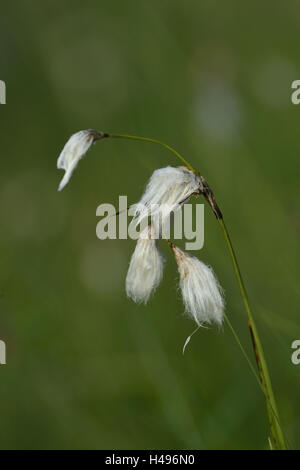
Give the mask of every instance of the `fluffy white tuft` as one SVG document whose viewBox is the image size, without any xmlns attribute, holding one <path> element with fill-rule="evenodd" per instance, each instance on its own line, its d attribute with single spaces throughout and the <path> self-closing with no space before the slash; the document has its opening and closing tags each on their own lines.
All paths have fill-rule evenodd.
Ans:
<svg viewBox="0 0 300 470">
<path fill-rule="evenodd" d="M 162 278 L 164 261 L 162 255 L 157 247 L 155 239 L 151 239 L 151 229 L 147 227 L 141 234 L 131 259 L 126 279 L 126 290 L 127 296 L 133 299 L 137 303 L 147 303 L 148 300 L 151 294 L 158 286 Z"/>
<path fill-rule="evenodd" d="M 222 290 L 216 278 L 212 269 L 195 257 L 186 253 L 174 245 L 172 247 L 178 267 L 180 278 L 180 285 L 186 312 L 199 326 L 215 323 L 221 326 L 223 319 L 224 301 L 222 295 Z"/>
<path fill-rule="evenodd" d="M 136 209 L 132 223 L 136 225 L 140 224 L 142 220 L 151 215 L 152 221 L 155 225 L 155 229 L 157 229 L 157 224 L 166 222 L 171 213 L 179 209 L 183 203 L 187 201 L 192 195 L 199 195 L 203 188 L 202 182 L 199 177 L 195 175 L 192 171 L 185 167 L 168 167 L 155 170 L 148 183 L 145 191 L 141 199 L 136 205 Z"/>
<path fill-rule="evenodd" d="M 71 177 L 73 172 L 77 165 L 79 161 L 86 153 L 90 148 L 94 141 L 100 133 L 91 129 L 86 130 L 82 130 L 72 135 L 67 142 L 64 147 L 57 161 L 57 169 L 65 169 L 65 174 L 59 185 L 58 190 L 61 191 L 66 185 L 69 181 Z"/>
</svg>

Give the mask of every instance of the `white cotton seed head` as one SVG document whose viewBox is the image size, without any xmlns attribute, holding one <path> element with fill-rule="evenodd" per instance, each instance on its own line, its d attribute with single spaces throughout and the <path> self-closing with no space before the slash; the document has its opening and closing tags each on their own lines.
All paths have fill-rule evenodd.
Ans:
<svg viewBox="0 0 300 470">
<path fill-rule="evenodd" d="M 86 130 L 82 130 L 72 135 L 67 142 L 64 147 L 57 161 L 57 169 L 65 169 L 65 174 L 59 186 L 58 190 L 61 191 L 66 185 L 69 181 L 71 177 L 73 172 L 77 165 L 79 161 L 86 153 L 90 148 L 94 141 L 100 139 L 105 135 L 103 133 L 90 129 Z"/>
<path fill-rule="evenodd" d="M 136 225 L 140 224 L 143 219 L 151 214 L 156 223 L 160 218 L 162 225 L 169 217 L 172 211 L 174 212 L 180 208 L 182 204 L 188 200 L 193 195 L 199 195 L 203 188 L 202 180 L 186 167 L 168 167 L 155 170 L 148 183 L 145 191 L 141 199 L 136 205 L 136 211 L 132 223 Z"/>
<path fill-rule="evenodd" d="M 216 278 L 212 269 L 195 257 L 190 255 L 173 245 L 172 247 L 178 267 L 180 278 L 180 286 L 185 307 L 186 313 L 200 326 L 207 324 L 217 323 L 218 325 L 222 324 L 223 318 L 224 300 L 222 294 L 222 290 Z"/>
<path fill-rule="evenodd" d="M 136 247 L 131 259 L 126 279 L 126 290 L 127 296 L 133 299 L 137 303 L 147 303 L 148 300 L 151 294 L 158 286 L 162 278 L 164 261 L 162 255 L 157 247 L 155 239 L 151 238 L 150 229 L 146 228 L 142 233 L 137 242 Z"/>
</svg>

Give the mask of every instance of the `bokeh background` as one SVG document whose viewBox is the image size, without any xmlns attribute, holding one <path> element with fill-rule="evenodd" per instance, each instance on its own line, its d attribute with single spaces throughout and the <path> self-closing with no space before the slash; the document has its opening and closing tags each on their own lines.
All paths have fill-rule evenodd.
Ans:
<svg viewBox="0 0 300 470">
<path fill-rule="evenodd" d="M 102 1 L 31 0 L 1 3 L 0 23 L 0 78 L 7 84 L 7 104 L 0 107 L 1 162 L 0 181 L 0 338 L 7 343 L 7 365 L 0 367 L 0 447 L 4 449 L 80 449 L 101 448 L 128 449 L 267 449 L 268 429 L 264 398 L 228 328 L 200 330 L 182 357 L 182 345 L 195 326 L 184 315 L 177 283 L 176 265 L 166 246 L 160 245 L 167 259 L 163 283 L 147 306 L 137 306 L 126 298 L 123 285 L 134 242 L 130 240 L 99 241 L 96 237 L 96 207 L 105 201 L 118 205 L 118 196 L 126 194 L 130 203 L 138 200 L 153 169 L 176 163 L 171 153 L 153 145 L 126 141 L 103 140 L 89 152 L 62 193 L 56 191 L 63 173 L 56 170 L 56 158 L 71 133 L 86 128 L 156 137 L 174 146 L 202 172 L 213 187 L 234 242 L 264 344 L 284 428 L 292 447 L 300 448 L 299 366 L 291 364 L 291 342 L 300 338 L 299 315 L 299 283 L 300 275 L 299 230 L 300 108 L 291 102 L 291 82 L 300 78 L 299 37 L 300 2 L 261 1 L 241 2 L 158 0 Z M 225 244 L 213 214 L 205 207 L 205 244 L 198 257 L 212 265 L 226 293 L 227 313 L 252 359 L 246 316 Z"/>
</svg>

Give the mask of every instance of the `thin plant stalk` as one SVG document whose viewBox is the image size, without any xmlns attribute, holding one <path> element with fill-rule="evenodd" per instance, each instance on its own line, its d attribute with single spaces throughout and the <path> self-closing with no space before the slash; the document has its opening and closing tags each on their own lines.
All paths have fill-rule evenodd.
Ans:
<svg viewBox="0 0 300 470">
<path fill-rule="evenodd" d="M 250 331 L 251 339 L 261 384 L 265 395 L 271 436 L 269 439 L 271 449 L 286 449 L 287 447 L 281 427 L 274 393 L 263 348 L 250 306 L 247 294 L 233 246 L 227 229 L 224 222 L 222 214 L 215 200 L 213 193 L 202 175 L 196 170 L 192 166 L 182 155 L 169 145 L 159 140 L 145 137 L 134 136 L 125 134 L 114 134 L 106 133 L 105 137 L 125 139 L 148 142 L 158 144 L 170 151 L 183 163 L 191 170 L 201 178 L 204 189 L 203 193 L 214 213 L 222 230 L 226 243 L 234 268 L 235 273 L 248 317 L 248 324 Z"/>
<path fill-rule="evenodd" d="M 196 172 L 189 162 L 178 152 L 172 147 L 165 143 L 159 140 L 145 137 L 135 136 L 123 134 L 113 134 L 107 133 L 109 134 L 104 134 L 108 136 L 106 137 L 118 138 L 134 140 L 139 141 L 148 142 L 158 144 L 164 147 L 171 152 L 176 155 L 176 157 L 180 159 L 182 163 L 184 163 L 188 168 L 194 172 Z"/>
<path fill-rule="evenodd" d="M 232 243 L 227 229 L 223 219 L 217 219 L 220 225 L 233 263 L 234 269 L 248 317 L 248 323 L 256 361 L 261 382 L 265 391 L 267 408 L 268 409 L 269 423 L 273 440 L 273 448 L 278 449 L 286 449 L 286 445 L 282 430 L 280 425 L 278 412 L 270 376 L 263 348 L 250 306 L 247 294 L 238 263 Z"/>
</svg>

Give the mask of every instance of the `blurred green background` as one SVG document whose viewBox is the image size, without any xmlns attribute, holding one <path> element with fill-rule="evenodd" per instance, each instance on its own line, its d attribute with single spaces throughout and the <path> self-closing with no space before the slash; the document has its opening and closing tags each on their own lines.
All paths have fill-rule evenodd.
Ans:
<svg viewBox="0 0 300 470">
<path fill-rule="evenodd" d="M 215 191 L 236 248 L 266 352 L 284 428 L 292 447 L 300 448 L 299 366 L 291 364 L 291 341 L 300 338 L 299 318 L 300 232 L 299 202 L 300 107 L 291 103 L 291 82 L 300 78 L 299 37 L 300 2 L 258 1 L 251 2 L 178 0 L 44 1 L 31 0 L 2 3 L 0 22 L 0 78 L 7 83 L 7 104 L 0 106 L 1 141 L 0 202 L 0 338 L 7 343 L 7 365 L 0 367 L 0 448 L 7 449 L 71 448 L 158 449 L 267 449 L 268 428 L 264 398 L 228 328 L 200 330 L 182 357 L 182 345 L 195 326 L 182 315 L 183 308 L 177 286 L 176 265 L 166 246 L 160 245 L 168 260 L 162 284 L 147 306 L 137 306 L 125 296 L 124 283 L 134 241 L 101 241 L 96 238 L 96 207 L 105 201 L 118 205 L 118 196 L 127 194 L 130 203 L 137 201 L 153 169 L 177 163 L 169 152 L 153 145 L 134 142 L 106 140 L 97 144 L 80 164 L 67 188 L 60 194 L 56 189 L 63 173 L 56 170 L 56 160 L 70 133 L 89 127 L 112 132 L 123 132 L 159 138 L 174 146 L 201 171 Z M 206 205 L 205 212 L 205 245 L 198 257 L 212 265 L 226 293 L 227 312 L 252 359 L 252 352 L 244 309 L 223 237 L 214 217 Z"/>
</svg>

